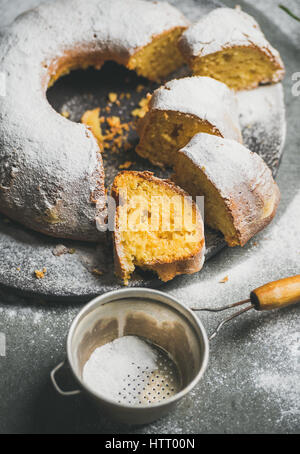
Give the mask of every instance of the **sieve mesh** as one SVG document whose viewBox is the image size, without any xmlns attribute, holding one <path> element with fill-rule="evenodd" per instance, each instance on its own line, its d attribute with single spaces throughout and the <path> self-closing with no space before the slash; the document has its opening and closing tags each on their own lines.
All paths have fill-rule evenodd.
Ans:
<svg viewBox="0 0 300 454">
<path fill-rule="evenodd" d="M 132 373 L 127 375 L 123 382 L 122 390 L 118 394 L 119 397 L 118 402 L 133 405 L 143 405 L 157 403 L 169 398 L 181 390 L 181 382 L 179 373 L 175 364 L 167 353 L 155 346 L 150 344 L 150 348 L 156 351 L 156 367 L 151 369 L 147 366 L 144 368 L 132 362 Z"/>
<path fill-rule="evenodd" d="M 181 390 L 181 379 L 179 371 L 175 363 L 171 358 L 168 353 L 157 346 L 149 342 L 135 336 L 124 336 L 95 350 L 84 367 L 83 376 L 84 381 L 95 391 L 105 392 L 108 397 L 112 398 L 121 404 L 136 406 L 143 405 L 148 405 L 161 402 L 173 396 Z"/>
</svg>

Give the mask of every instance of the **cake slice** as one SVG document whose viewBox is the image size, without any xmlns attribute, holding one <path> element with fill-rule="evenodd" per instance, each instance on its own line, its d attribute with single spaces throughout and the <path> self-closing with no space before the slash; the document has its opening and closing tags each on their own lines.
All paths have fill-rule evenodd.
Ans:
<svg viewBox="0 0 300 454">
<path fill-rule="evenodd" d="M 116 176 L 112 189 L 112 195 L 117 203 L 113 238 L 114 246 L 115 272 L 127 285 L 136 266 L 148 270 L 156 272 L 161 280 L 168 281 L 180 274 L 193 274 L 203 267 L 205 246 L 203 222 L 199 210 L 187 193 L 170 181 L 157 178 L 150 172 L 123 171 Z"/>
<path fill-rule="evenodd" d="M 186 147 L 179 151 L 176 163 L 174 168 L 175 174 L 174 178 L 176 182 L 193 196 L 204 196 L 204 222 L 214 229 L 222 232 L 229 246 L 244 245 L 252 237 L 270 223 L 276 212 L 280 197 L 279 189 L 273 178 L 270 170 L 260 156 L 250 151 L 242 145 L 234 141 L 206 134 L 197 134 Z"/>
<path fill-rule="evenodd" d="M 139 155 L 150 160 L 154 165 L 172 166 L 176 157 L 176 151 L 186 145 L 196 133 L 203 132 L 240 141 L 242 141 L 235 95 L 226 85 L 211 78 L 203 77 L 188 77 L 170 81 L 165 85 L 155 90 L 149 103 L 149 109 L 144 118 L 140 120 L 137 131 L 140 138 L 136 151 Z"/>
<path fill-rule="evenodd" d="M 253 18 L 238 8 L 234 9 L 228 8 L 217 8 L 197 22 L 184 32 L 179 42 L 179 48 L 190 66 L 194 75 L 208 76 L 223 82 L 235 90 L 252 89 L 261 84 L 280 81 L 284 76 L 284 66 L 278 51 L 272 47 L 265 37 L 258 24 Z"/>
</svg>

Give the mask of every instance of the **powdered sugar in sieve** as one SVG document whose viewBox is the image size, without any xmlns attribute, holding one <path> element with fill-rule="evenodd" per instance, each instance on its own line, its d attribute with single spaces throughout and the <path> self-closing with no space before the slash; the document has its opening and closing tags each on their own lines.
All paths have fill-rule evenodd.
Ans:
<svg viewBox="0 0 300 454">
<path fill-rule="evenodd" d="M 83 369 L 83 380 L 95 393 L 99 393 L 122 404 L 137 406 L 157 403 L 169 398 L 180 391 L 181 387 L 181 381 L 178 369 L 174 362 L 166 352 L 158 347 L 136 336 L 124 336 L 95 349 L 86 363 Z"/>
</svg>

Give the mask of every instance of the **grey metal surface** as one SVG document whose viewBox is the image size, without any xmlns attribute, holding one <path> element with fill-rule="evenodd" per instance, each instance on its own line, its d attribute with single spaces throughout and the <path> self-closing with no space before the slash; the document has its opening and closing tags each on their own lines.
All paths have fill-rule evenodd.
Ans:
<svg viewBox="0 0 300 454">
<path fill-rule="evenodd" d="M 68 304 L 53 304 L 37 299 L 23 299 L 2 287 L 0 293 L 0 332 L 6 335 L 6 356 L 0 356 L 0 433 L 48 433 L 225 433 L 299 433 L 300 421 L 299 357 L 300 346 L 299 307 L 263 314 L 251 311 L 225 328 L 211 344 L 211 359 L 209 368 L 199 386 L 165 419 L 138 429 L 116 425 L 100 414 L 81 395 L 67 399 L 56 395 L 49 382 L 49 371 L 65 357 L 65 338 L 71 321 L 81 306 L 72 301 Z M 282 194 L 279 212 L 271 225 L 243 248 L 226 249 L 207 263 L 200 274 L 176 280 L 165 286 L 164 290 L 190 305 L 217 306 L 249 297 L 249 291 L 263 283 L 300 272 L 300 168 L 299 157 L 300 135 L 299 127 L 300 97 L 292 95 L 292 74 L 300 71 L 299 62 L 300 25 L 278 8 L 276 1 L 260 0 L 254 3 L 238 2 L 257 18 L 271 42 L 279 49 L 286 65 L 287 73 L 284 83 L 288 125 L 287 141 L 277 180 Z M 31 2 L 0 1 L 0 7 L 5 13 L 4 20 L 8 21 Z M 202 314 L 201 318 L 209 334 L 219 319 L 217 315 Z M 300 16 L 300 9 L 297 0 L 289 0 L 284 3 Z M 227 275 L 227 283 L 218 282 Z M 69 274 L 72 280 L 72 268 L 68 268 Z M 235 2 L 225 1 L 232 7 Z"/>
</svg>

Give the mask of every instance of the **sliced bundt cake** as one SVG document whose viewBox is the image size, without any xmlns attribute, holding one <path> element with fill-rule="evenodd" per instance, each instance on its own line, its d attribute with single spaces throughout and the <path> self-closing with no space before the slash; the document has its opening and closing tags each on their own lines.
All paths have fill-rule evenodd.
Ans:
<svg viewBox="0 0 300 454">
<path fill-rule="evenodd" d="M 117 203 L 114 232 L 115 271 L 127 284 L 136 266 L 155 271 L 161 280 L 166 281 L 173 279 L 177 274 L 190 274 L 199 271 L 202 267 L 204 259 L 204 233 L 201 215 L 196 205 L 186 193 L 170 181 L 157 178 L 150 172 L 123 171 L 116 176 L 112 189 L 112 194 Z"/>
<path fill-rule="evenodd" d="M 204 195 L 204 218 L 206 223 L 213 228 L 222 232 L 229 246 L 244 245 L 250 238 L 269 224 L 275 215 L 280 196 L 279 189 L 273 178 L 270 170 L 259 155 L 250 151 L 242 145 L 234 141 L 206 134 L 197 134 L 188 145 L 178 152 L 174 169 L 175 173 L 174 180 L 194 197 Z"/>
<path fill-rule="evenodd" d="M 57 113 L 47 102 L 46 91 L 58 78 L 74 69 L 92 66 L 99 68 L 109 59 L 136 71 L 140 75 L 157 80 L 181 65 L 182 59 L 176 40 L 188 24 L 182 13 L 168 3 L 137 0 L 55 0 L 43 4 L 23 14 L 1 32 L 0 49 L 0 71 L 5 74 L 7 96 L 0 98 L 0 212 L 32 229 L 52 236 L 89 241 L 105 240 L 106 206 L 103 163 L 99 150 L 102 140 L 96 111 L 90 112 L 84 120 L 96 133 L 98 143 L 85 125 L 73 123 Z M 96 222 L 103 227 L 97 230 Z"/>
<path fill-rule="evenodd" d="M 213 79 L 205 77 L 188 77 L 171 81 L 154 92 L 149 103 L 149 109 L 144 118 L 141 119 L 138 125 L 138 132 L 140 139 L 136 152 L 143 157 L 149 159 L 153 164 L 172 166 L 176 157 L 176 151 L 186 145 L 196 133 L 203 132 L 241 141 L 241 134 L 239 125 L 236 101 L 234 93 L 224 84 Z"/>
<path fill-rule="evenodd" d="M 277 82 L 284 77 L 284 67 L 278 51 L 272 47 L 266 39 L 257 22 L 250 16 L 239 9 L 223 8 L 217 8 L 186 30 L 179 41 L 179 46 L 185 58 L 196 75 L 212 77 L 227 84 L 231 88 L 238 90 L 256 88 L 260 83 Z"/>
</svg>

